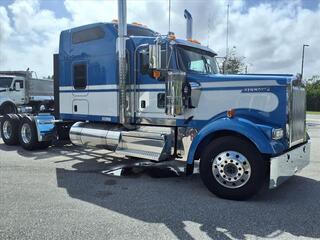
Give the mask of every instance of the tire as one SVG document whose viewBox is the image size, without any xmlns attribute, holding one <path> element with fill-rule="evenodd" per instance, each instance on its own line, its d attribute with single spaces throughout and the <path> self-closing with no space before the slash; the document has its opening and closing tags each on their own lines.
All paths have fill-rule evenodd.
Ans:
<svg viewBox="0 0 320 240">
<path fill-rule="evenodd" d="M 34 118 L 31 116 L 26 116 L 22 118 L 19 129 L 19 140 L 20 144 L 24 149 L 29 150 L 43 149 L 47 148 L 51 145 L 51 141 L 41 142 L 38 141 L 38 138 L 36 126 Z"/>
<path fill-rule="evenodd" d="M 4 103 L 2 107 L 1 105 L 1 109 L 0 111 L 2 115 L 9 114 L 15 114 L 17 113 L 17 109 L 15 105 L 12 103 L 5 103 L 5 105 Z"/>
<path fill-rule="evenodd" d="M 70 131 L 71 125 L 57 125 L 57 133 L 59 141 L 70 141 L 69 133 Z"/>
<path fill-rule="evenodd" d="M 1 136 L 3 140 L 6 145 L 17 145 L 19 142 L 18 134 L 19 126 L 19 121 L 20 123 L 18 116 L 14 114 L 5 114 L 1 120 Z"/>
<path fill-rule="evenodd" d="M 200 172 L 201 178 L 206 187 L 213 193 L 219 197 L 234 200 L 245 200 L 257 194 L 265 182 L 267 175 L 268 166 L 267 162 L 253 144 L 243 138 L 231 136 L 225 136 L 214 140 L 207 146 L 202 155 L 200 161 Z"/>
<path fill-rule="evenodd" d="M 38 149 L 42 149 L 40 150 L 46 149 L 52 145 L 52 141 L 45 141 L 43 142 L 39 142 L 38 145 Z"/>
</svg>

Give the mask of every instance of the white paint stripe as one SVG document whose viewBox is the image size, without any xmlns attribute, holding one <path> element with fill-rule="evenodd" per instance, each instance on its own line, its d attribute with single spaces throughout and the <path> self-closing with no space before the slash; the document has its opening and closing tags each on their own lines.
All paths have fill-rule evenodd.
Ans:
<svg viewBox="0 0 320 240">
<path fill-rule="evenodd" d="M 89 88 L 91 90 L 108 89 L 118 89 L 118 85 L 114 84 L 111 84 L 107 85 L 90 85 Z"/>
<path fill-rule="evenodd" d="M 108 84 L 104 85 L 89 85 L 87 89 L 84 90 L 98 90 L 103 89 L 107 90 L 112 89 L 118 89 L 118 85 L 114 84 Z M 60 86 L 59 89 L 61 91 L 70 91 L 75 90 L 73 86 Z"/>
<path fill-rule="evenodd" d="M 279 86 L 279 85 L 276 81 L 272 80 L 264 81 L 259 80 L 255 81 L 233 81 L 215 82 L 217 81 L 209 82 L 204 82 L 200 83 L 203 88 L 214 87 L 247 87 L 268 86 Z M 112 89 L 118 89 L 118 85 L 116 84 L 107 84 L 103 85 L 90 85 L 88 86 L 88 90 Z M 164 87 L 164 83 L 160 83 L 162 84 L 141 84 L 137 85 L 137 89 L 163 89 Z M 61 91 L 69 91 L 74 90 L 73 86 L 62 86 L 58 89 Z M 130 85 L 131 88 L 134 85 Z"/>
<path fill-rule="evenodd" d="M 165 86 L 164 82 L 163 84 L 145 84 L 137 85 L 137 89 L 163 89 Z"/>
<path fill-rule="evenodd" d="M 61 91 L 66 91 L 73 90 L 73 86 L 60 86 L 59 89 Z"/>
</svg>

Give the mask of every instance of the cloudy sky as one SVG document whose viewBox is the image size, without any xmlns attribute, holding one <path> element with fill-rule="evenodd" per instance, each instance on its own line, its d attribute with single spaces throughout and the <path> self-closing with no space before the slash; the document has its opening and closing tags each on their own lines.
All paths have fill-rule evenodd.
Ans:
<svg viewBox="0 0 320 240">
<path fill-rule="evenodd" d="M 302 45 L 309 44 L 305 54 L 305 77 L 320 74 L 320 0 L 230 0 L 230 29 L 229 46 L 237 48 L 237 54 L 245 57 L 249 72 L 256 73 L 300 73 Z M 52 75 L 52 54 L 58 52 L 59 31 L 77 26 L 100 21 L 107 22 L 117 18 L 117 2 L 113 0 L 0 0 L 0 70 L 13 70 L 30 68 L 42 76 Z M 224 56 L 226 51 L 226 12 L 228 0 L 171 0 L 171 29 L 178 37 L 185 38 L 185 23 L 183 12 L 186 7 L 192 14 L 194 21 L 194 38 L 215 50 L 220 56 Z M 140 22 L 157 31 L 164 34 L 168 31 L 168 0 L 128 0 L 128 22 Z"/>
</svg>

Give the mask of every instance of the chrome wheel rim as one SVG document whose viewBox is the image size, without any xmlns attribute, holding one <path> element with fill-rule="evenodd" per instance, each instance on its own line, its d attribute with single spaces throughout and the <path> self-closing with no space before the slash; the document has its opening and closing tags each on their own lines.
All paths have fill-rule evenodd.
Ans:
<svg viewBox="0 0 320 240">
<path fill-rule="evenodd" d="M 250 178 L 251 174 L 251 167 L 249 162 L 245 156 L 238 152 L 234 151 L 226 151 L 219 154 L 214 158 L 212 168 L 213 175 L 217 182 L 223 186 L 227 188 L 238 188 L 243 186 L 247 183 Z"/>
<path fill-rule="evenodd" d="M 22 141 L 27 144 L 29 144 L 31 141 L 31 135 L 32 135 L 30 126 L 28 125 L 30 124 L 24 123 L 21 128 L 21 133 Z"/>
<path fill-rule="evenodd" d="M 9 121 L 5 121 L 3 124 L 3 134 L 5 139 L 10 139 L 12 135 L 12 126 L 10 122 Z"/>
</svg>

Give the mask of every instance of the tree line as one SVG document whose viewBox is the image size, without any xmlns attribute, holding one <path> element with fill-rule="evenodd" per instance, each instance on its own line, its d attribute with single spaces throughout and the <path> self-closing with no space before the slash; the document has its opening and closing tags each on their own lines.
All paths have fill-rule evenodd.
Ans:
<svg viewBox="0 0 320 240">
<path fill-rule="evenodd" d="M 307 98 L 307 110 L 310 111 L 320 111 L 320 75 L 316 75 L 307 80 L 306 84 Z"/>
</svg>

